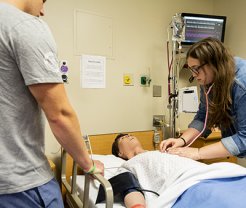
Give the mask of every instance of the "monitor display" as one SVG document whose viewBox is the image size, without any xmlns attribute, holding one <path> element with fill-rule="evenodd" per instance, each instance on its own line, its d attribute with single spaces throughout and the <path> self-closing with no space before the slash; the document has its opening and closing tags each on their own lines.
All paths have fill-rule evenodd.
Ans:
<svg viewBox="0 0 246 208">
<path fill-rule="evenodd" d="M 224 40 L 225 29 L 226 23 L 226 16 L 205 15 L 203 14 L 181 13 L 184 20 L 185 28 L 184 34 L 185 36 L 185 40 L 181 43 L 185 45 L 190 45 L 200 40 L 205 38 L 210 37 L 216 38 L 223 42 Z"/>
</svg>

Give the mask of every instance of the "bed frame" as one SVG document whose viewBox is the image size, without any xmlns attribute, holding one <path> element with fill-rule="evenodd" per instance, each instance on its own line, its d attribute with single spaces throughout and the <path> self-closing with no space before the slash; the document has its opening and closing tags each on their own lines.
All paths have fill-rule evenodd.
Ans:
<svg viewBox="0 0 246 208">
<path fill-rule="evenodd" d="M 72 159 L 70 155 L 64 150 L 62 150 L 62 167 L 61 174 L 62 188 L 62 192 L 67 204 L 71 208 L 88 208 L 89 204 L 89 190 L 90 180 L 91 180 L 89 175 L 85 175 L 85 183 L 84 190 L 83 203 L 80 199 L 77 194 L 76 182 L 76 178 L 77 174 L 81 174 L 76 164 Z M 93 154 L 100 154 L 104 155 L 111 154 L 111 146 L 114 140 L 118 133 L 114 133 L 110 134 L 92 135 L 89 136 Z M 122 133 L 127 133 L 133 135 L 137 137 L 141 143 L 144 149 L 149 150 L 153 150 L 157 147 L 153 143 L 153 138 L 154 130 L 147 130 L 149 131 L 126 132 Z M 104 188 L 106 195 L 106 208 L 113 208 L 113 193 L 112 188 L 110 184 L 102 175 L 98 174 L 93 174 L 94 178 L 100 182 Z M 72 175 L 72 181 L 70 186 L 69 180 Z"/>
</svg>

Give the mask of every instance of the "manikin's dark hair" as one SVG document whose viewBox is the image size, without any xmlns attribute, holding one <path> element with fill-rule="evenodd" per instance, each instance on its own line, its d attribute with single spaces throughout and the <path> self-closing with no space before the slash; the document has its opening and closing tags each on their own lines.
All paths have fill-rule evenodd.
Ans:
<svg viewBox="0 0 246 208">
<path fill-rule="evenodd" d="M 209 96 L 209 112 L 207 127 L 209 128 L 222 126 L 227 127 L 231 124 L 232 120 L 230 113 L 232 102 L 231 93 L 234 80 L 235 76 L 235 64 L 234 59 L 232 55 L 226 47 L 218 40 L 214 38 L 207 38 L 198 42 L 191 46 L 187 53 L 187 59 L 190 57 L 199 60 L 200 64 L 206 64 L 213 70 L 214 74 L 214 79 L 213 81 L 214 85 L 211 92 L 211 96 Z"/>
<path fill-rule="evenodd" d="M 120 133 L 122 134 L 118 134 L 115 139 L 112 145 L 112 154 L 116 156 L 116 157 L 120 157 L 119 154 L 119 146 L 118 148 L 119 139 L 124 136 L 128 135 L 129 134 L 124 134 Z"/>
</svg>

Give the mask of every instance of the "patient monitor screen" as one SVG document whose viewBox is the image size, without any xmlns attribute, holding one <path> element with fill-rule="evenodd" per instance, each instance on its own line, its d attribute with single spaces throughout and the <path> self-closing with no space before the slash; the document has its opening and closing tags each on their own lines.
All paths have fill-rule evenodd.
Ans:
<svg viewBox="0 0 246 208">
<path fill-rule="evenodd" d="M 224 40 L 225 27 L 226 21 L 226 17 L 224 16 L 204 15 L 200 14 L 196 14 L 182 13 L 182 17 L 184 18 L 185 28 L 185 39 L 182 43 L 186 45 L 188 44 L 189 45 L 194 43 L 200 40 L 205 38 L 210 37 L 216 38 L 223 42 Z"/>
</svg>

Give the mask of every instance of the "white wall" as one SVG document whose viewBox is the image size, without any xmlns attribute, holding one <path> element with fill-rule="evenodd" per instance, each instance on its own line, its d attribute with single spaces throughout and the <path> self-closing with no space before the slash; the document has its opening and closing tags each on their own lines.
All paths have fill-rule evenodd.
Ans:
<svg viewBox="0 0 246 208">
<path fill-rule="evenodd" d="M 77 113 L 81 124 L 82 132 L 90 134 L 97 134 L 127 131 L 147 130 L 152 129 L 152 117 L 156 114 L 169 114 L 166 109 L 167 103 L 167 69 L 166 52 L 167 28 L 174 14 L 181 12 L 213 13 L 213 0 L 124 0 L 68 0 L 52 0 L 45 3 L 45 15 L 44 19 L 50 27 L 53 33 L 58 46 L 59 58 L 68 60 L 70 70 L 68 75 L 69 79 L 69 83 L 66 87 L 69 98 Z M 107 58 L 106 69 L 106 89 L 84 89 L 80 88 L 80 56 L 74 54 L 74 49 L 73 45 L 74 37 L 74 10 L 77 9 L 112 18 L 114 39 L 113 38 L 114 58 Z M 59 155 L 59 146 L 51 133 L 49 128 L 47 128 L 46 135 L 46 152 L 51 158 Z M 148 71 L 149 67 L 151 70 L 151 76 L 152 80 L 151 87 L 145 88 L 140 86 L 139 76 Z M 134 86 L 123 86 L 122 81 L 122 77 L 124 73 L 132 73 L 135 79 Z M 162 98 L 152 98 L 152 85 L 162 85 Z M 192 116 L 187 116 L 179 123 L 185 129 L 187 125 Z"/>
<path fill-rule="evenodd" d="M 220 15 L 224 15 L 227 16 L 227 24 L 226 29 L 225 44 L 227 44 L 229 48 L 230 48 L 234 55 L 246 58 L 246 40 L 245 42 L 246 32 L 245 23 L 246 15 L 245 11 L 246 5 L 246 1 L 244 0 L 236 0 L 232 1 L 228 0 L 215 0 L 214 3 L 214 12 L 215 12 Z"/>
</svg>

